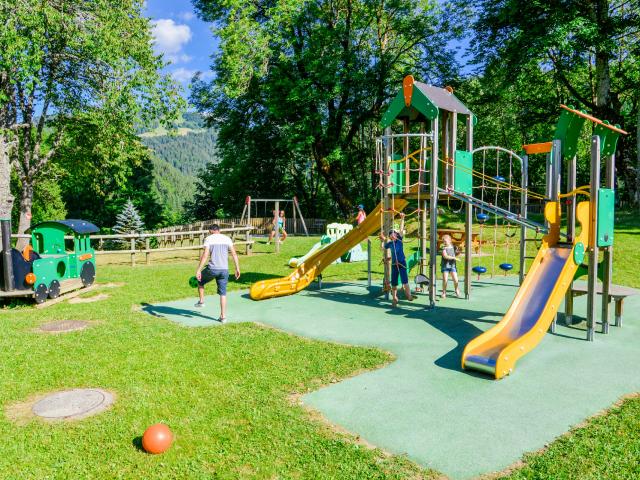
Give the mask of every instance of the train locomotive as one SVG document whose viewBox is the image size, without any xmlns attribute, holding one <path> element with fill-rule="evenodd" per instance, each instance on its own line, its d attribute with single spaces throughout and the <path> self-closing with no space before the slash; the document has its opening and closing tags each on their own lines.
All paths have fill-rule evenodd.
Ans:
<svg viewBox="0 0 640 480">
<path fill-rule="evenodd" d="M 92 223 L 82 220 L 70 219 L 68 220 L 46 221 L 33 226 L 26 232 L 31 234 L 31 243 L 21 252 L 11 246 L 11 226 L 8 220 L 0 221 L 2 229 L 2 253 L 0 260 L 2 275 L 0 286 L 0 298 L 24 296 L 32 296 L 38 304 L 67 292 L 92 285 L 96 277 L 95 251 L 91 248 L 89 235 L 100 230 Z"/>
</svg>

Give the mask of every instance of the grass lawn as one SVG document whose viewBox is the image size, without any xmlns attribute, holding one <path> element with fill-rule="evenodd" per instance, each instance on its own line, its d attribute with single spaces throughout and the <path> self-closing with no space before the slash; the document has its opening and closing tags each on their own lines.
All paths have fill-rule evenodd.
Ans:
<svg viewBox="0 0 640 480">
<path fill-rule="evenodd" d="M 48 424 L 34 420 L 16 423 L 3 415 L 0 421 L 0 478 L 367 478 L 438 478 L 438 473 L 423 469 L 406 459 L 360 445 L 353 436 L 338 433 L 293 402 L 292 396 L 371 368 L 378 368 L 393 359 L 379 350 L 311 341 L 253 324 L 234 324 L 219 328 L 186 329 L 135 310 L 138 305 L 193 296 L 195 292 L 186 285 L 196 266 L 194 253 L 177 256 L 166 255 L 153 258 L 151 266 L 128 267 L 128 257 L 100 260 L 98 282 L 123 282 L 121 287 L 101 290 L 111 296 L 101 302 L 71 305 L 64 302 L 39 311 L 27 306 L 3 309 L 0 315 L 0 403 L 5 407 L 47 391 L 85 386 L 103 388 L 117 393 L 116 405 L 103 414 L 73 423 Z M 554 442 L 546 451 L 526 456 L 522 467 L 505 474 L 505 478 L 523 479 L 594 478 L 638 478 L 640 474 L 640 398 L 635 397 Z M 231 288 L 245 288 L 255 280 L 288 274 L 287 259 L 304 254 L 317 238 L 292 238 L 284 244 L 280 255 L 260 253 L 274 250 L 258 241 L 254 256 L 241 258 L 243 274 L 239 282 L 231 282 Z M 637 269 L 640 264 L 640 223 L 635 215 L 620 215 L 616 237 L 614 282 L 640 287 Z M 173 448 L 159 457 L 140 452 L 138 438 L 147 426 L 160 421 L 169 424 L 177 437 Z M 84 331 L 60 335 L 34 334 L 34 327 L 51 320 L 87 320 L 96 324 Z M 325 281 L 366 279 L 366 263 L 333 265 L 324 275 Z M 381 277 L 380 252 L 374 239 L 374 277 Z M 497 255 L 511 255 L 498 249 Z"/>
</svg>

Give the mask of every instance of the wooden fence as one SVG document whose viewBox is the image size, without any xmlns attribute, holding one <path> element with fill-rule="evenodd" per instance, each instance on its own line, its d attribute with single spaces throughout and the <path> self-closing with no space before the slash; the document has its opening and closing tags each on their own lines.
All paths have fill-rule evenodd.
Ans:
<svg viewBox="0 0 640 480">
<path fill-rule="evenodd" d="M 206 230 L 214 224 L 217 224 L 224 228 L 234 228 L 239 225 L 247 226 L 247 220 L 246 218 L 241 221 L 240 217 L 232 217 L 234 218 L 215 219 L 183 225 L 168 227 L 158 230 L 159 233 L 189 231 L 192 230 Z M 253 228 L 254 235 L 267 235 L 271 232 L 273 217 L 251 217 L 250 224 Z M 313 218 L 304 220 L 310 235 L 320 235 L 325 233 L 327 222 L 325 219 L 317 219 Z M 285 228 L 288 234 L 298 235 L 304 233 L 301 219 L 287 218 L 285 222 Z"/>
<path fill-rule="evenodd" d="M 188 250 L 198 250 L 202 248 L 206 237 L 209 233 L 208 228 L 195 230 L 175 231 L 118 235 L 90 235 L 96 255 L 123 254 L 129 254 L 131 258 L 131 265 L 136 266 L 136 255 L 144 255 L 146 264 L 150 264 L 152 253 Z M 241 226 L 232 228 L 221 228 L 221 233 L 225 233 L 232 237 L 235 246 L 243 246 L 245 255 L 250 255 L 252 250 L 253 242 L 251 235 L 253 227 L 249 226 Z M 128 248 L 107 250 L 117 242 L 127 244 Z M 27 234 L 13 234 L 11 238 L 32 238 Z M 74 237 L 66 236 L 70 239 Z"/>
</svg>

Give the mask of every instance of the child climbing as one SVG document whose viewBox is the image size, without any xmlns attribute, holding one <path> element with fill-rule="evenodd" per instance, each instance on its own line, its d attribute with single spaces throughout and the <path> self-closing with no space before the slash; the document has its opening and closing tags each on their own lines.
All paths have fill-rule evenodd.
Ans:
<svg viewBox="0 0 640 480">
<path fill-rule="evenodd" d="M 412 301 L 416 298 L 411 294 L 408 278 L 408 271 L 407 264 L 403 248 L 402 236 L 399 232 L 404 232 L 404 214 L 400 213 L 401 223 L 399 230 L 393 229 L 389 231 L 388 237 L 385 237 L 384 232 L 380 232 L 381 245 L 383 252 L 389 248 L 391 255 L 391 275 L 392 297 L 392 304 L 395 308 L 398 302 L 397 289 L 400 279 L 405 296 L 407 300 Z"/>
<path fill-rule="evenodd" d="M 456 263 L 459 259 L 456 255 L 456 249 L 452 243 L 452 239 L 450 235 L 443 235 L 443 243 L 441 253 L 442 257 L 441 262 L 441 271 L 443 275 L 442 298 L 446 298 L 447 286 L 449 274 L 450 274 L 454 283 L 455 293 L 457 297 L 461 296 L 459 288 L 459 283 L 457 273 Z"/>
</svg>

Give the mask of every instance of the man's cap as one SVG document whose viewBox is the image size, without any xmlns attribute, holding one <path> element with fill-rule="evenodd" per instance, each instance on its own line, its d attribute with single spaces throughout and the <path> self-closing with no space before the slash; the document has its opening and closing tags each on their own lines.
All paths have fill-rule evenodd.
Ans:
<svg viewBox="0 0 640 480">
<path fill-rule="evenodd" d="M 360 204 L 358 205 L 358 209 L 364 209 L 364 205 Z"/>
<path fill-rule="evenodd" d="M 209 229 L 212 231 L 218 231 L 220 230 L 220 226 L 218 224 L 215 224 L 211 225 Z"/>
</svg>

